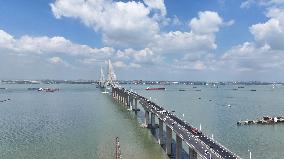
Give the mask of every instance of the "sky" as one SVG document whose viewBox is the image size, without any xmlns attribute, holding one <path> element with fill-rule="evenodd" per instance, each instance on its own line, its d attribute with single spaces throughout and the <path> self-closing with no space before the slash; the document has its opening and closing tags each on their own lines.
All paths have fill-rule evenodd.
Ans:
<svg viewBox="0 0 284 159">
<path fill-rule="evenodd" d="M 195 80 L 218 81 L 284 81 L 284 0 L 213 0 L 139 0 L 133 1 L 121 0 L 0 0 L 0 79 L 99 79 L 100 66 L 107 70 L 107 60 L 111 59 L 118 79 L 125 80 L 141 79 L 146 80 Z"/>
</svg>

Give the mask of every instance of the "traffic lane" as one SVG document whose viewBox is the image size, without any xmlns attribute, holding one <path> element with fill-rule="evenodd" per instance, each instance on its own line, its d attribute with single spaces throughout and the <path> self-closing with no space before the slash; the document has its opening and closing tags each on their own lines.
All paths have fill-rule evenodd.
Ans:
<svg viewBox="0 0 284 159">
<path fill-rule="evenodd" d="M 218 153 L 221 157 L 222 156 L 226 158 L 233 158 L 231 159 L 238 158 L 233 155 L 235 154 L 233 154 L 227 150 L 223 147 L 209 139 L 209 138 L 202 134 L 196 134 L 196 136 L 200 137 L 200 138 L 204 143 L 205 144 L 211 148 L 216 152 L 214 153 Z M 194 128 L 183 121 L 172 114 L 170 113 L 167 114 L 176 121 L 181 125 L 185 127 L 192 133 L 193 133 L 192 128 Z M 158 110 L 160 108 L 159 106 Z"/>
<path fill-rule="evenodd" d="M 198 151 L 200 155 L 205 156 L 203 157 L 208 158 L 211 156 L 207 153 L 212 151 L 209 150 L 211 149 L 207 149 L 206 145 L 203 145 L 196 137 L 192 138 L 190 133 L 186 130 L 181 126 L 180 126 L 172 119 L 167 115 L 159 112 L 155 109 L 149 105 L 148 104 L 145 100 L 144 102 L 143 100 L 142 105 L 143 106 L 147 109 L 158 115 L 158 116 L 164 120 L 165 124 L 171 127 L 172 127 L 173 131 L 174 131 L 178 134 L 182 136 L 183 136 L 183 138 L 187 143 L 188 144 L 192 145 Z M 211 157 L 212 158 L 219 158 L 214 154 L 212 152 Z M 191 138 L 193 139 L 191 140 L 190 140 Z"/>
<path fill-rule="evenodd" d="M 168 124 L 172 125 L 172 131 L 173 130 L 177 135 L 178 133 L 180 137 L 181 135 L 183 139 L 186 144 L 191 147 L 194 147 L 195 151 L 202 157 L 208 159 L 210 159 L 210 154 L 209 154 L 211 151 L 211 159 L 216 159 L 220 158 L 209 149 L 198 140 L 195 136 L 188 132 L 184 130 L 183 129 L 183 128 L 176 124 L 172 121 L 169 119 L 168 118 L 165 122 Z M 171 124 L 175 124 L 173 125 Z"/>
<path fill-rule="evenodd" d="M 189 125 L 184 123 L 184 121 L 182 121 L 178 118 L 161 107 L 158 106 L 154 103 L 150 101 L 143 97 L 142 100 L 144 102 L 140 103 L 143 104 L 145 106 L 150 110 L 156 114 L 165 115 L 158 112 L 159 111 L 164 110 L 166 115 L 167 116 L 176 120 L 180 125 L 188 127 L 186 128 L 192 133 L 193 133 L 191 129 L 193 127 Z M 227 158 L 236 158 L 233 154 L 229 152 L 225 149 L 224 149 L 220 146 L 217 144 L 213 142 L 209 139 L 203 135 L 195 135 L 199 137 L 200 137 L 201 141 L 204 142 L 205 145 L 210 147 L 214 152 L 214 154 L 217 153 L 221 156 Z M 175 123 L 175 121 L 172 122 Z M 172 124 L 171 122 L 170 124 Z"/>
</svg>

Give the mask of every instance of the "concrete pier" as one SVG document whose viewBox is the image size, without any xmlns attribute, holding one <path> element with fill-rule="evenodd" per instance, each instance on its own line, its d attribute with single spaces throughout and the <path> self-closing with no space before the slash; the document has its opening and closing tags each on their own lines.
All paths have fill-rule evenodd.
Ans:
<svg viewBox="0 0 284 159">
<path fill-rule="evenodd" d="M 133 110 L 134 110 L 136 115 L 137 115 L 138 109 L 138 99 L 136 98 L 134 98 L 134 103 Z"/>
<path fill-rule="evenodd" d="M 163 122 L 160 118 L 159 121 L 159 139 L 158 140 L 160 145 L 163 145 L 164 144 L 163 135 Z"/>
<path fill-rule="evenodd" d="M 151 113 L 151 128 L 155 128 L 155 113 Z"/>
<path fill-rule="evenodd" d="M 133 110 L 133 102 L 134 100 L 132 96 L 129 96 L 129 101 L 130 99 L 129 105 L 129 109 Z"/>
<path fill-rule="evenodd" d="M 145 116 L 144 123 L 148 128 L 149 124 L 149 111 L 145 110 Z"/>
<path fill-rule="evenodd" d="M 127 99 L 126 98 L 126 94 L 127 93 L 123 92 L 123 105 L 126 106 Z"/>
<path fill-rule="evenodd" d="M 189 147 L 189 159 L 197 159 L 197 153 L 193 148 Z"/>
<path fill-rule="evenodd" d="M 172 155 L 172 129 L 168 126 L 166 126 L 166 151 L 167 155 Z"/>
<path fill-rule="evenodd" d="M 179 137 L 177 133 L 176 135 L 176 159 L 181 159 L 182 157 L 182 139 L 180 136 Z"/>
</svg>

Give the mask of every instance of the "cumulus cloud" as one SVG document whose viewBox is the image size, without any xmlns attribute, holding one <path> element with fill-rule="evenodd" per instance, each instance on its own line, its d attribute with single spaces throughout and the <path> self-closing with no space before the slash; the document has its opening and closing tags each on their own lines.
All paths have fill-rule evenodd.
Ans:
<svg viewBox="0 0 284 159">
<path fill-rule="evenodd" d="M 127 2 L 116 2 L 109 0 L 87 0 L 89 1 L 81 0 L 56 0 L 55 2 L 50 4 L 53 13 L 56 18 L 66 17 L 79 19 L 87 26 L 91 27 L 97 31 L 101 31 L 103 36 L 103 40 L 106 44 L 118 46 L 122 47 L 137 46 L 145 46 L 150 40 L 151 42 L 153 36 L 159 32 L 159 26 L 157 22 L 150 17 L 151 8 L 157 8 L 161 9 L 162 1 L 156 2 L 149 0 L 145 3 L 149 5 L 149 8 L 142 3 L 133 1 Z M 164 10 L 161 12 L 165 12 Z"/>
<path fill-rule="evenodd" d="M 279 69 L 284 67 L 284 56 L 283 51 L 279 50 L 275 50 L 271 49 L 269 45 L 265 44 L 267 45 L 258 46 L 253 43 L 249 42 L 244 43 L 234 47 L 226 52 L 222 57 L 223 58 L 219 61 L 224 65 L 220 65 L 222 66 L 226 65 L 227 69 L 231 69 L 239 71 L 265 71 L 273 69 Z"/>
<path fill-rule="evenodd" d="M 266 22 L 259 23 L 252 25 L 249 29 L 254 38 L 254 41 L 241 44 L 233 47 L 226 52 L 219 61 L 219 66 L 222 67 L 225 65 L 229 68 L 236 70 L 243 71 L 263 71 L 279 69 L 284 67 L 284 50 L 284 10 L 279 7 L 273 6 L 274 7 L 268 6 L 266 15 L 268 19 Z M 263 5 L 270 5 L 283 3 L 284 5 L 284 0 L 269 0 L 267 1 L 258 1 Z M 245 1 L 248 3 L 250 1 Z"/>
<path fill-rule="evenodd" d="M 256 4 L 262 6 L 273 6 L 282 5 L 284 4 L 284 0 L 246 0 L 242 2 L 240 7 L 243 8 L 247 9 L 251 7 L 252 5 Z"/>
<path fill-rule="evenodd" d="M 5 48 L 12 48 L 14 41 L 15 41 L 12 35 L 9 34 L 2 30 L 0 30 L 0 47 Z"/>
<path fill-rule="evenodd" d="M 250 27 L 250 30 L 254 37 L 257 43 L 263 44 L 267 43 L 266 44 L 270 45 L 272 49 L 284 49 L 284 42 L 283 44 L 284 38 L 284 10 L 282 9 L 275 8 L 271 8 L 268 10 L 267 17 L 270 18 L 267 22 L 255 24 Z"/>
<path fill-rule="evenodd" d="M 152 9 L 156 9 L 159 10 L 161 15 L 164 16 L 167 14 L 166 8 L 164 2 L 164 0 L 144 0 L 144 2 L 148 7 Z"/>
<path fill-rule="evenodd" d="M 221 17 L 219 16 L 217 12 L 207 11 L 203 11 L 205 12 L 200 12 L 198 13 L 198 17 L 194 18 L 190 21 L 189 25 L 192 30 L 193 33 L 200 34 L 211 34 L 219 31 L 220 27 L 223 23 L 223 21 Z"/>
<path fill-rule="evenodd" d="M 125 2 L 109 0 L 105 1 L 101 0 L 78 0 L 74 1 L 66 0 L 56 0 L 55 2 L 50 4 L 54 16 L 59 19 L 63 17 L 79 19 L 84 24 L 89 27 L 91 27 L 102 34 L 103 40 L 106 44 L 116 48 L 125 49 L 123 50 L 118 50 L 114 58 L 120 60 L 132 60 L 137 63 L 142 64 L 155 64 L 162 63 L 163 57 L 168 54 L 177 54 L 181 55 L 194 54 L 209 54 L 217 48 L 215 33 L 219 32 L 220 28 L 224 26 L 229 26 L 233 24 L 233 20 L 225 22 L 217 12 L 209 11 L 202 11 L 198 13 L 198 17 L 193 18 L 190 22 L 188 31 L 177 31 L 161 32 L 160 29 L 159 23 L 172 23 L 178 25 L 181 23 L 175 15 L 173 19 L 168 19 L 166 16 L 167 12 L 164 0 L 143 0 L 143 4 L 142 2 L 131 1 Z"/>
<path fill-rule="evenodd" d="M 111 56 L 115 51 L 113 48 L 108 47 L 104 47 L 99 49 L 97 48 L 93 48 L 86 45 L 77 44 L 72 42 L 69 40 L 62 37 L 57 36 L 53 37 L 41 36 L 43 37 L 35 37 L 26 35 L 19 38 L 14 38 L 13 36 L 6 32 L 2 30 L 0 30 L 0 49 L 8 49 L 14 53 L 23 54 L 56 54 L 60 53 L 69 55 L 74 56 L 94 56 L 103 58 Z"/>
<path fill-rule="evenodd" d="M 114 62 L 113 63 L 114 66 L 120 68 L 124 68 L 128 66 L 122 61 L 116 61 Z"/>
<path fill-rule="evenodd" d="M 66 66 L 70 65 L 61 58 L 56 56 L 57 57 L 52 57 L 47 60 L 52 64 L 64 64 Z"/>
<path fill-rule="evenodd" d="M 176 54 L 197 53 L 206 53 L 217 48 L 217 46 L 215 42 L 215 36 L 211 34 L 206 34 L 202 35 L 196 34 L 192 32 L 188 32 L 174 31 L 175 32 L 164 33 L 156 36 L 155 38 L 155 42 L 151 43 L 150 46 L 155 52 L 163 54 L 170 54 L 168 53 Z"/>
<path fill-rule="evenodd" d="M 154 65 L 161 64 L 163 60 L 163 59 L 159 54 L 155 54 L 150 48 L 146 48 L 141 50 L 136 50 L 129 48 L 131 49 L 126 49 L 122 51 L 118 51 L 118 58 L 122 59 L 126 59 L 134 62 L 139 64 L 150 65 Z"/>
</svg>

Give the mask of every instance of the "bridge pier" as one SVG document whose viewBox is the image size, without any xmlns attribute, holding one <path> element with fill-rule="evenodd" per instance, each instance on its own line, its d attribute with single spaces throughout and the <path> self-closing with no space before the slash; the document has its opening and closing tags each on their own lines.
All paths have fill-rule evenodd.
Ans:
<svg viewBox="0 0 284 159">
<path fill-rule="evenodd" d="M 119 104 L 121 101 L 121 93 L 120 89 L 117 93 L 118 98 L 117 96 L 118 100 Z"/>
<path fill-rule="evenodd" d="M 145 117 L 144 122 L 147 128 L 148 126 L 149 128 L 149 111 L 145 110 Z"/>
<path fill-rule="evenodd" d="M 134 107 L 135 115 L 137 115 L 138 107 L 138 99 L 136 98 L 134 98 L 135 102 L 134 100 Z"/>
<path fill-rule="evenodd" d="M 127 94 L 128 93 L 124 92 L 124 96 L 123 105 L 126 106 L 127 106 Z"/>
<path fill-rule="evenodd" d="M 132 96 L 130 95 L 129 94 L 129 98 L 130 102 L 129 105 L 129 109 L 133 110 L 133 100 L 134 100 Z"/>
<path fill-rule="evenodd" d="M 168 126 L 166 126 L 166 151 L 167 155 L 172 155 L 172 129 Z"/>
<path fill-rule="evenodd" d="M 120 102 L 122 105 L 123 101 L 123 94 L 121 90 L 120 95 Z"/>
<path fill-rule="evenodd" d="M 155 128 L 155 113 L 151 113 L 151 128 Z"/>
<path fill-rule="evenodd" d="M 189 159 L 197 159 L 197 153 L 193 148 L 189 147 Z"/>
<path fill-rule="evenodd" d="M 177 133 L 176 135 L 176 159 L 181 159 L 182 157 L 182 139 L 180 136 L 179 137 Z"/>
<path fill-rule="evenodd" d="M 125 97 L 124 96 L 124 92 L 121 92 L 121 104 L 124 105 Z"/>
<path fill-rule="evenodd" d="M 126 91 L 125 96 L 126 94 L 126 100 L 125 104 L 128 110 L 129 106 L 129 95 Z"/>
<path fill-rule="evenodd" d="M 120 93 L 120 103 L 124 102 L 123 101 L 123 95 L 121 91 Z"/>
<path fill-rule="evenodd" d="M 163 139 L 163 120 L 159 119 L 159 140 L 158 140 L 160 145 L 163 145 L 164 144 Z"/>
</svg>

